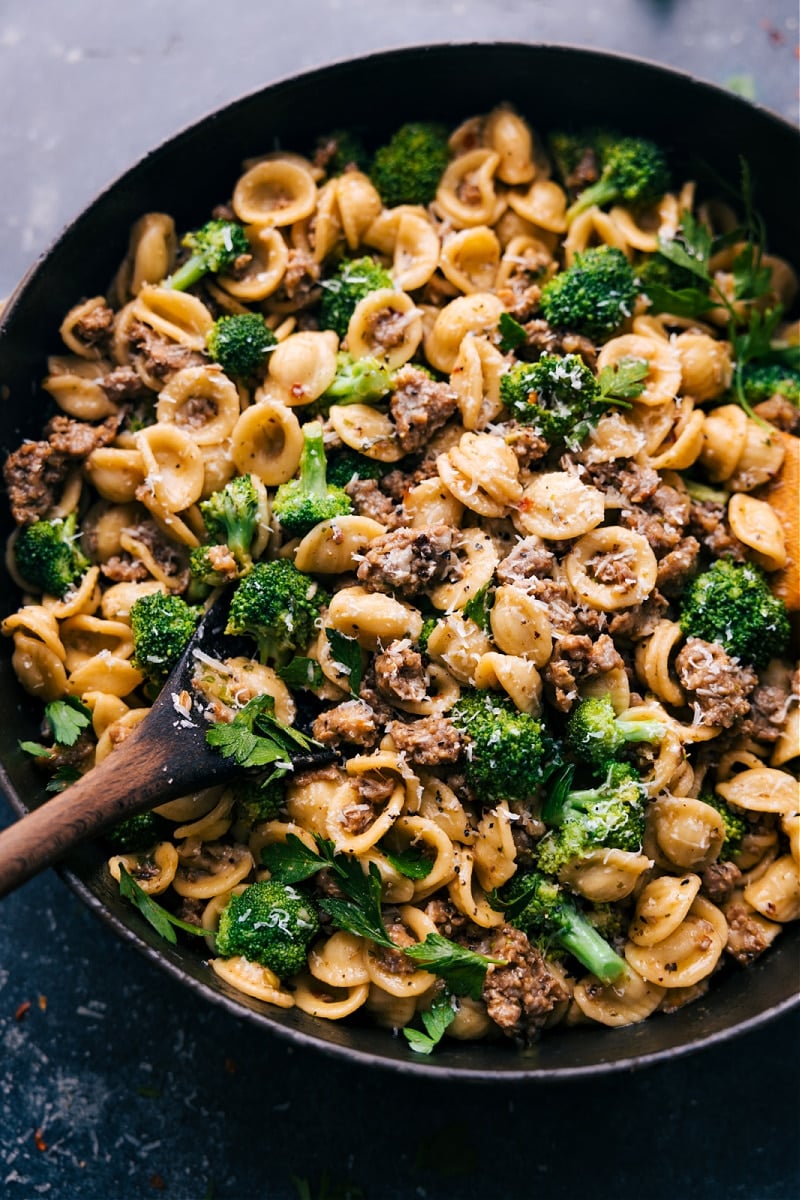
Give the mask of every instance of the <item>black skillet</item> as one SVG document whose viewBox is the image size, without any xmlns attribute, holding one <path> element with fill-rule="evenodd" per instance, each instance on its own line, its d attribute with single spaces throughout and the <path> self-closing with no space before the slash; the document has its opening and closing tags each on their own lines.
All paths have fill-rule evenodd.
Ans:
<svg viewBox="0 0 800 1200">
<path fill-rule="evenodd" d="M 736 185 L 740 154 L 748 158 L 773 252 L 796 258 L 800 188 L 800 134 L 790 124 L 732 94 L 666 68 L 611 54 L 565 47 L 512 44 L 466 44 L 399 50 L 338 64 L 278 83 L 229 105 L 164 143 L 104 191 L 66 230 L 27 275 L 6 308 L 0 326 L 0 446 L 5 454 L 25 437 L 36 437 L 50 411 L 50 399 L 39 389 L 47 354 L 59 348 L 57 329 L 66 310 L 80 298 L 103 292 L 126 249 L 129 227 L 144 211 L 161 210 L 173 214 L 180 229 L 195 226 L 229 193 L 243 159 L 279 146 L 298 150 L 311 146 L 317 134 L 338 127 L 356 128 L 375 144 L 405 119 L 439 119 L 451 125 L 509 100 L 538 130 L 599 124 L 653 137 L 669 150 L 678 178 L 697 178 L 719 195 L 719 177 Z M 658 1016 L 628 1029 L 588 1028 L 554 1033 L 523 1054 L 507 1044 L 445 1043 L 429 1061 L 414 1056 L 401 1041 L 374 1027 L 318 1021 L 295 1010 L 277 1010 L 231 990 L 206 967 L 196 946 L 167 946 L 120 897 L 106 870 L 104 849 L 90 842 L 72 853 L 60 871 L 85 903 L 133 945 L 199 995 L 279 1035 L 349 1059 L 410 1073 L 483 1079 L 560 1079 L 626 1069 L 706 1046 L 761 1024 L 797 1003 L 797 930 L 785 932 L 766 956 L 747 970 L 722 972 L 707 997 L 671 1016 Z M 17 743 L 38 736 L 39 712 L 20 689 L 11 669 L 9 645 L 0 645 L 0 782 L 18 815 L 44 801 L 41 780 Z M 0 612 L 13 611 L 20 597 L 5 574 L 0 585 Z M 11 521 L 3 510 L 4 537 Z"/>
</svg>

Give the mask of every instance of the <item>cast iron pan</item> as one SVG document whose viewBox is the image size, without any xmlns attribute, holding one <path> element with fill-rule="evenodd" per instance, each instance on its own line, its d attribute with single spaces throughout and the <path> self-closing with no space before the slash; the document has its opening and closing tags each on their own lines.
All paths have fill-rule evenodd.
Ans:
<svg viewBox="0 0 800 1200">
<path fill-rule="evenodd" d="M 757 202 L 766 221 L 772 251 L 793 257 L 800 192 L 800 135 L 791 125 L 731 94 L 678 73 L 637 60 L 574 48 L 512 44 L 469 44 L 398 50 L 331 66 L 270 86 L 231 104 L 163 144 L 110 186 L 71 224 L 25 278 L 6 309 L 0 328 L 0 446 L 4 455 L 26 437 L 36 438 L 52 405 L 40 388 L 47 353 L 59 349 L 58 327 L 66 310 L 81 298 L 103 292 L 126 250 L 129 227 L 145 210 L 173 213 L 179 229 L 201 224 L 214 204 L 227 199 L 243 158 L 281 146 L 300 151 L 312 145 L 317 134 L 338 127 L 356 128 L 375 144 L 406 119 L 439 119 L 452 125 L 506 99 L 538 129 L 601 124 L 652 136 L 670 151 L 678 178 L 737 180 L 739 154 L 747 157 L 757 186 Z M 120 896 L 104 868 L 103 849 L 88 844 L 70 857 L 61 872 L 76 893 L 124 938 L 196 993 L 279 1035 L 355 1061 L 411 1073 L 486 1079 L 557 1079 L 630 1068 L 726 1039 L 788 1009 L 796 1001 L 798 932 L 785 931 L 774 948 L 748 970 L 722 973 L 708 997 L 669 1017 L 657 1016 L 638 1026 L 616 1031 L 598 1027 L 552 1033 L 524 1054 L 507 1044 L 445 1043 L 430 1060 L 420 1060 L 382 1029 L 316 1020 L 300 1012 L 275 1009 L 228 989 L 204 964 L 196 948 L 164 944 Z M 37 738 L 38 708 L 23 695 L 10 668 L 9 644 L 4 638 L 0 654 L 0 781 L 18 814 L 44 801 L 41 779 L 18 747 L 18 739 Z M 13 611 L 20 597 L 5 574 L 0 585 L 0 611 Z M 2 504 L 3 537 L 11 522 Z"/>
</svg>

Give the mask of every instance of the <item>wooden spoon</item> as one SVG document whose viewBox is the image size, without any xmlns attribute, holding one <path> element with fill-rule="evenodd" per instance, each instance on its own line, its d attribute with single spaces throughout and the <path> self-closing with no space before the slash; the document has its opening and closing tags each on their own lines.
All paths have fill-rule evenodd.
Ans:
<svg viewBox="0 0 800 1200">
<path fill-rule="evenodd" d="M 192 694 L 191 680 L 196 666 L 195 650 L 219 656 L 225 627 L 230 599 L 229 589 L 208 609 L 149 713 L 123 744 L 81 779 L 0 833 L 0 898 L 66 854 L 73 847 L 130 816 L 196 790 L 224 783 L 242 772 L 233 759 L 225 758 L 206 743 L 207 721 L 199 714 L 188 719 L 176 709 L 174 698 L 185 690 Z M 333 753 L 320 749 L 317 753 L 292 757 L 297 769 L 333 761 Z"/>
</svg>

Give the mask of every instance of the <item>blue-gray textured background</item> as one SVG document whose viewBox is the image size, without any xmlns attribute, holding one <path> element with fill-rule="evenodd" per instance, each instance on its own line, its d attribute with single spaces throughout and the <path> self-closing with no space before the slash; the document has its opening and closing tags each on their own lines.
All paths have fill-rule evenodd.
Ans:
<svg viewBox="0 0 800 1200">
<path fill-rule="evenodd" d="M 702 1195 L 781 1200 L 797 1194 L 796 1017 L 679 1062 L 598 1083 L 490 1090 L 396 1080 L 295 1050 L 197 1002 L 96 923 L 51 872 L 3 902 L 0 935 L 0 1190 L 14 1200 L 168 1197 L 172 1200 L 286 1200 L 297 1195 L 291 1174 L 317 1184 L 323 1171 L 362 1190 L 368 1200 L 577 1197 L 589 1192 L 600 1199 L 635 1190 L 657 1199 L 689 1186 Z M 744 90 L 788 119 L 798 120 L 797 6 L 792 0 L 301 0 L 288 4 L 265 0 L 139 0 L 134 4 L 80 0 L 0 0 L 0 296 L 7 293 L 60 227 L 105 183 L 161 138 L 230 98 L 297 70 L 370 50 L 429 41 L 488 39 L 570 42 L 638 54 Z M 0 825 L 10 815 L 0 799 Z"/>
</svg>

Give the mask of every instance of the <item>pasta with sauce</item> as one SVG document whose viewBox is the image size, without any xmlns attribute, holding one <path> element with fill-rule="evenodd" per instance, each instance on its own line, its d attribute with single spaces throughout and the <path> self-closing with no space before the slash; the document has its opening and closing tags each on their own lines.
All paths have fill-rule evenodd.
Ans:
<svg viewBox="0 0 800 1200">
<path fill-rule="evenodd" d="M 214 973 L 256 1000 L 330 1020 L 367 1019 L 391 1029 L 407 1025 L 445 999 L 450 1037 L 531 1040 L 555 1025 L 629 1025 L 699 997 L 725 959 L 747 964 L 800 915 L 798 863 L 798 676 L 778 639 L 764 662 L 686 630 L 685 594 L 716 563 L 751 564 L 789 611 L 800 610 L 796 513 L 797 412 L 778 391 L 754 409 L 745 403 L 734 335 L 752 312 L 771 314 L 774 348 L 798 346 L 797 325 L 783 319 L 798 290 L 794 269 L 751 240 L 741 242 L 771 274 L 766 292 L 725 302 L 733 261 L 729 236 L 709 263 L 711 295 L 693 318 L 665 302 L 669 246 L 701 224 L 712 246 L 717 231 L 690 182 L 632 205 L 578 207 L 582 186 L 517 112 L 501 105 L 453 130 L 428 198 L 387 206 L 375 181 L 353 162 L 334 171 L 330 138 L 310 158 L 282 149 L 247 162 L 213 219 L 236 224 L 246 250 L 180 291 L 170 281 L 186 261 L 169 214 L 143 214 L 108 294 L 80 300 L 65 317 L 44 384 L 56 407 L 41 439 L 11 453 L 4 472 L 17 527 L 6 556 L 24 600 L 3 622 L 20 686 L 47 705 L 72 698 L 86 717 L 80 738 L 45 748 L 41 761 L 66 781 L 108 756 L 149 710 L 153 684 L 137 656 L 130 609 L 150 595 L 204 600 L 192 554 L 211 543 L 206 504 L 235 478 L 250 477 L 258 494 L 258 529 L 247 564 L 218 552 L 219 584 L 245 579 L 253 564 L 289 560 L 322 598 L 315 635 L 296 650 L 306 678 L 283 681 L 284 662 L 237 656 L 202 664 L 196 687 L 214 723 L 231 722 L 250 700 L 270 696 L 276 716 L 336 751 L 331 766 L 273 781 L 271 809 L 254 807 L 247 784 L 201 791 L 156 808 L 158 837 L 108 860 L 206 937 Z M 620 962 L 614 978 L 598 977 L 557 941 L 529 930 L 503 896 L 532 870 L 560 827 L 552 809 L 557 765 L 590 790 L 606 787 L 614 760 L 636 784 L 643 808 L 640 844 L 576 850 L 553 879 Z M 329 856 L 297 884 L 316 916 L 300 969 L 278 970 L 257 953 L 219 953 L 226 913 L 271 873 L 276 847 Z M 501 749 L 493 783 L 481 783 L 462 703 L 476 694 L 540 731 L 550 759 L 537 783 L 510 786 Z M 303 473 L 309 421 L 322 421 L 327 466 L 345 490 L 350 509 L 292 536 L 281 525 L 278 489 Z M 22 549 L 33 525 L 74 520 L 86 564 L 59 595 L 38 584 Z M 553 320 L 556 291 L 599 262 L 625 276 L 632 300 L 620 301 L 601 335 L 595 319 Z M 571 715 L 591 699 L 627 728 L 658 728 L 612 756 L 597 776 L 568 737 Z M 271 344 L 257 368 L 241 374 L 212 359 L 211 329 L 249 313 L 262 316 Z M 384 940 L 341 922 L 343 862 L 377 886 Z M 446 972 L 408 952 L 438 938 L 483 957 L 478 990 L 451 989 Z M 356 295 L 340 325 L 325 318 L 341 294 L 341 263 L 367 264 L 383 282 Z M 569 415 L 578 398 L 563 388 L 592 393 L 579 419 Z"/>
</svg>

